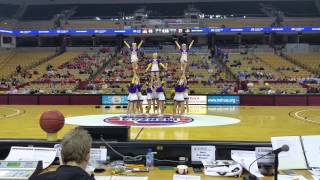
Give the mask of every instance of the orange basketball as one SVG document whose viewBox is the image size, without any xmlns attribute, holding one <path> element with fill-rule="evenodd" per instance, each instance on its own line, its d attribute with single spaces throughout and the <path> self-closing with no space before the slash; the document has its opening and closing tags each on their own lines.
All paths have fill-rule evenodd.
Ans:
<svg viewBox="0 0 320 180">
<path fill-rule="evenodd" d="M 59 111 L 55 110 L 51 110 L 43 113 L 42 114 L 40 118 L 40 126 L 45 132 L 50 133 L 55 133 L 59 131 L 64 125 L 65 120 L 64 115 Z"/>
</svg>

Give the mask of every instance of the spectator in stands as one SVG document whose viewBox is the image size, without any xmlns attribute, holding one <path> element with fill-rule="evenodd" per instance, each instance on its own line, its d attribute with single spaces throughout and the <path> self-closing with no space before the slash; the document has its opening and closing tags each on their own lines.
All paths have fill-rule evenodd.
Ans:
<svg viewBox="0 0 320 180">
<path fill-rule="evenodd" d="M 16 68 L 16 73 L 20 74 L 22 69 L 21 66 L 22 65 L 18 65 Z"/>
<path fill-rule="evenodd" d="M 31 180 L 89 180 L 94 180 L 94 177 L 89 175 L 85 170 L 90 157 L 90 150 L 92 142 L 92 138 L 91 137 L 86 130 L 84 130 L 78 127 L 78 128 L 73 129 L 66 134 L 65 135 L 61 143 L 62 148 L 61 151 L 61 156 L 63 164 L 56 171 L 52 172 L 45 173 L 31 178 Z"/>
</svg>

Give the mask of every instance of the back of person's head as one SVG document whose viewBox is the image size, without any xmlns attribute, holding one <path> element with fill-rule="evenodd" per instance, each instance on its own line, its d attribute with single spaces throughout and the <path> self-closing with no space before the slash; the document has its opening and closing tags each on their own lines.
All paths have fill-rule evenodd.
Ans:
<svg viewBox="0 0 320 180">
<path fill-rule="evenodd" d="M 89 155 L 92 142 L 92 139 L 89 133 L 85 130 L 79 127 L 78 127 L 71 130 L 66 134 L 65 135 L 61 143 L 62 146 L 61 155 L 63 163 L 65 164 L 72 161 L 77 163 L 80 164 L 84 162 L 89 160 Z"/>
</svg>

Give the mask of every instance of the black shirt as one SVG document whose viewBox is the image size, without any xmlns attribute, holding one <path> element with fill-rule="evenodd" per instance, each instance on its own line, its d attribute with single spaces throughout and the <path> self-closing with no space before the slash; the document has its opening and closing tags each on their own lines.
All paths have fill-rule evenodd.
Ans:
<svg viewBox="0 0 320 180">
<path fill-rule="evenodd" d="M 52 172 L 45 173 L 31 178 L 28 180 L 95 180 L 95 178 L 91 176 L 85 171 L 81 168 L 76 166 L 62 165 L 56 171 Z"/>
</svg>

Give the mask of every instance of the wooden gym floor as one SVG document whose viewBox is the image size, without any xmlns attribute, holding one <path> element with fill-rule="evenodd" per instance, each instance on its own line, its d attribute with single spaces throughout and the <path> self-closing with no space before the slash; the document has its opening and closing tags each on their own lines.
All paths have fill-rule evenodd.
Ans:
<svg viewBox="0 0 320 180">
<path fill-rule="evenodd" d="M 272 136 L 309 135 L 320 134 L 320 107 L 311 107 L 293 106 L 289 107 L 279 106 L 243 106 L 239 107 L 219 106 L 192 106 L 190 109 L 190 114 L 204 114 L 229 117 L 240 119 L 240 123 L 230 125 L 201 127 L 151 128 L 145 127 L 142 131 L 140 127 L 135 127 L 131 129 L 131 139 L 174 140 L 210 140 L 233 141 L 269 141 Z M 55 109 L 61 111 L 67 117 L 73 116 L 103 114 L 126 113 L 126 109 L 114 109 L 96 108 L 92 105 L 88 106 L 45 106 L 7 105 L 5 106 L 0 106 L 0 138 L 42 139 L 46 139 L 46 134 L 39 128 L 39 118 L 42 112 Z M 65 125 L 58 135 L 59 138 L 63 137 L 64 133 L 76 125 Z M 172 106 L 167 106 L 166 111 L 168 113 L 172 112 Z M 137 138 L 140 129 L 141 132 Z"/>
</svg>

